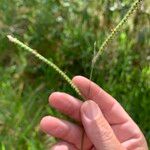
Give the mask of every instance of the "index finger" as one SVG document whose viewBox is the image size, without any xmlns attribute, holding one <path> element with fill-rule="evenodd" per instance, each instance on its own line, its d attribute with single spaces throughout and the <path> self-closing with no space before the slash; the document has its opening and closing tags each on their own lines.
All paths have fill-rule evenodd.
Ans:
<svg viewBox="0 0 150 150">
<path fill-rule="evenodd" d="M 72 81 L 79 89 L 81 93 L 82 93 L 86 100 L 90 100 L 88 99 L 95 101 L 99 106 L 104 115 L 109 123 L 110 124 L 118 124 L 123 123 L 129 120 L 130 118 L 129 116 L 119 103 L 110 95 L 96 84 L 88 79 L 82 76 L 75 76 Z"/>
</svg>

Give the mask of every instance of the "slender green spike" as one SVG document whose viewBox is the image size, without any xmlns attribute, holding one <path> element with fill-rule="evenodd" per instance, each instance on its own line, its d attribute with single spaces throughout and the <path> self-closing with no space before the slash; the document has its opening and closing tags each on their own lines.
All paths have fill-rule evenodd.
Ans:
<svg viewBox="0 0 150 150">
<path fill-rule="evenodd" d="M 133 13 L 133 12 L 137 10 L 143 0 L 135 0 L 131 6 L 131 7 L 124 17 L 123 18 L 119 23 L 112 31 L 108 36 L 104 42 L 102 44 L 99 50 L 95 56 L 92 61 L 93 61 L 93 65 L 95 64 L 101 54 L 110 42 L 114 37 L 120 30 L 122 26 L 126 23 L 128 19 Z"/>
<path fill-rule="evenodd" d="M 31 53 L 36 57 L 41 60 L 41 61 L 45 63 L 51 67 L 64 78 L 65 82 L 66 80 L 67 82 L 80 97 L 83 98 L 83 97 L 80 92 L 76 86 L 71 80 L 59 67 L 49 60 L 44 57 L 35 50 L 34 50 L 17 39 L 11 36 L 12 35 L 7 35 L 7 36 L 9 40 L 25 50 Z"/>
</svg>

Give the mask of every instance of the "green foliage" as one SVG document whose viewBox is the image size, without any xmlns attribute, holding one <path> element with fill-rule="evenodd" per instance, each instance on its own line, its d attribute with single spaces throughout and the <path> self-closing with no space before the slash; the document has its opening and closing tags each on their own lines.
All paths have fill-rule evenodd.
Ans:
<svg viewBox="0 0 150 150">
<path fill-rule="evenodd" d="M 46 149 L 54 142 L 54 138 L 49 138 L 39 131 L 39 122 L 42 117 L 49 114 L 57 116 L 64 117 L 55 110 L 49 107 L 47 100 L 50 93 L 57 90 L 66 92 L 75 95 L 71 88 L 50 68 L 24 51 L 19 50 L 7 40 L 6 35 L 11 34 L 24 41 L 33 48 L 38 50 L 41 54 L 56 64 L 70 76 L 79 74 L 90 77 L 91 62 L 93 54 L 94 42 L 96 41 L 98 49 L 106 37 L 114 27 L 118 24 L 130 7 L 132 0 L 116 1 L 92 0 L 94 1 L 80 0 L 73 1 L 65 0 L 23 0 L 1 0 L 0 3 L 0 91 L 0 148 L 4 150 L 7 149 L 25 149 L 29 150 L 40 149 Z M 116 98 L 125 108 L 141 128 L 150 144 L 150 100 L 150 58 L 149 54 L 150 44 L 150 13 L 148 0 L 145 0 L 141 10 L 131 17 L 128 23 L 123 28 L 120 35 L 109 45 L 106 51 L 102 55 L 98 64 L 94 67 L 93 80 Z"/>
</svg>

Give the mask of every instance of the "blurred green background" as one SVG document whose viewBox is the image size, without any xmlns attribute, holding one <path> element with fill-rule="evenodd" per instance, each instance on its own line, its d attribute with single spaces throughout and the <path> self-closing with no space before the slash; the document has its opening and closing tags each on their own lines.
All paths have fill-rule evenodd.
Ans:
<svg viewBox="0 0 150 150">
<path fill-rule="evenodd" d="M 110 1 L 102 0 L 0 0 L 0 149 L 5 150 L 27 150 L 41 150 L 49 148 L 54 139 L 42 133 L 39 129 L 39 123 L 41 118 L 45 115 L 51 115 L 63 117 L 59 112 L 48 106 L 48 97 L 51 92 L 56 91 L 63 91 L 75 95 L 69 85 L 52 69 L 35 58 L 30 54 L 26 52 L 9 42 L 5 35 L 10 34 L 15 36 L 29 45 L 47 58 L 55 63 L 71 77 L 80 74 L 89 78 L 94 46 L 94 42 L 97 41 L 97 48 L 99 48 L 105 38 L 123 17 L 131 5 L 132 0 L 114 0 Z M 148 0 L 144 0 L 142 7 L 130 18 L 127 24 L 123 27 L 121 32 L 111 43 L 100 58 L 98 63 L 94 66 L 93 80 L 117 99 L 136 122 L 144 133 L 150 145 L 150 6 Z"/>
</svg>

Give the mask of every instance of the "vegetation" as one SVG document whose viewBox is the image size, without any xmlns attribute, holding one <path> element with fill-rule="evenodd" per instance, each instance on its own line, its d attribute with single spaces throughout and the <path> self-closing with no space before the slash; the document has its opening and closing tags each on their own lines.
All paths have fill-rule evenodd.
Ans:
<svg viewBox="0 0 150 150">
<path fill-rule="evenodd" d="M 49 106 L 47 100 L 50 93 L 54 91 L 64 91 L 76 96 L 76 94 L 67 83 L 50 68 L 46 65 L 27 52 L 22 50 L 9 42 L 6 35 L 11 34 L 32 47 L 45 57 L 56 64 L 71 77 L 79 74 L 90 78 L 91 62 L 93 55 L 94 44 L 96 40 L 96 50 L 98 50 L 104 40 L 110 33 L 112 29 L 116 26 L 126 13 L 130 7 L 133 1 L 130 0 L 116 1 L 92 0 L 94 1 L 80 0 L 73 1 L 67 0 L 32 0 L 28 1 L 24 0 L 1 0 L 0 3 L 0 89 L 0 149 L 4 150 L 10 149 L 14 150 L 19 149 L 35 150 L 36 149 L 47 149 L 54 141 L 54 139 L 43 134 L 39 129 L 39 123 L 41 118 L 45 115 L 52 115 L 61 117 L 65 117 Z M 112 95 L 123 105 L 126 110 L 133 118 L 143 131 L 150 145 L 150 100 L 150 47 L 150 12 L 148 0 L 145 0 L 141 8 L 133 15 L 122 29 L 120 34 L 115 38 L 111 42 L 94 67 L 92 80 L 98 84 Z"/>
</svg>

